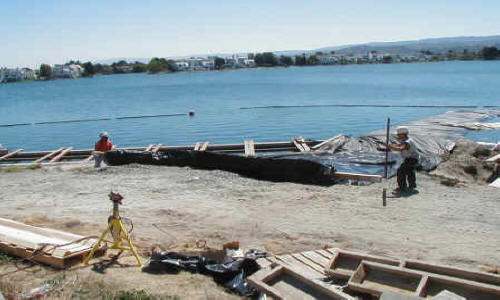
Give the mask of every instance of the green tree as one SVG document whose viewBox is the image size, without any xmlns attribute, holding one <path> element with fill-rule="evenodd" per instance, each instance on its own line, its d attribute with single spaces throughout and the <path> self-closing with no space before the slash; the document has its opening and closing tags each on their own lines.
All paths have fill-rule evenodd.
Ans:
<svg viewBox="0 0 500 300">
<path fill-rule="evenodd" d="M 148 64 L 148 69 L 150 73 L 168 72 L 172 72 L 176 69 L 172 66 L 173 61 L 168 61 L 164 58 L 158 58 L 154 57 L 156 58 L 152 58 Z"/>
<path fill-rule="evenodd" d="M 279 60 L 281 64 L 286 66 L 293 65 L 293 59 L 289 56 L 281 55 Z"/>
<path fill-rule="evenodd" d="M 214 60 L 214 65 L 215 69 L 220 70 L 225 63 L 225 60 L 224 59 L 219 57 L 215 57 Z"/>
<path fill-rule="evenodd" d="M 95 74 L 95 70 L 94 67 L 91 62 L 87 62 L 83 64 L 84 71 L 82 75 L 82 76 L 87 77 L 91 77 Z"/>
<path fill-rule="evenodd" d="M 39 72 L 41 77 L 43 77 L 47 79 L 52 77 L 52 69 L 50 65 L 46 64 L 41 64 Z"/>
<path fill-rule="evenodd" d="M 481 52 L 482 55 L 484 59 L 489 60 L 493 60 L 500 56 L 500 51 L 495 47 L 484 47 Z"/>
<path fill-rule="evenodd" d="M 315 65 L 319 63 L 319 60 L 316 55 L 311 55 L 307 58 L 306 63 L 308 65 Z"/>
<path fill-rule="evenodd" d="M 392 63 L 393 58 L 391 58 L 393 57 L 389 55 L 385 55 L 384 57 L 383 55 L 383 59 L 382 62 L 385 63 Z"/>
<path fill-rule="evenodd" d="M 133 73 L 142 73 L 147 72 L 148 69 L 146 64 L 137 61 L 131 66 L 133 67 L 132 70 Z"/>
<path fill-rule="evenodd" d="M 296 55 L 295 58 L 295 65 L 302 66 L 306 64 L 306 57 L 304 52 L 303 55 Z"/>
</svg>

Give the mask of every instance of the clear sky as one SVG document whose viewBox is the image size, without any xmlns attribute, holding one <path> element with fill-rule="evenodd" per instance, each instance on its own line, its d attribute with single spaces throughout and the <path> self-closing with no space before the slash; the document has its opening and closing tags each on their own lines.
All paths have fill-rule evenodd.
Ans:
<svg viewBox="0 0 500 300">
<path fill-rule="evenodd" d="M 361 0 L 353 1 L 319 0 L 297 1 L 263 0 L 201 1 L 123 0 L 0 0 L 0 66 L 26 66 L 37 67 L 42 63 L 62 63 L 71 59 L 90 60 L 125 57 L 141 57 L 145 58 L 217 53 L 250 52 L 273 50 L 311 49 L 329 46 L 377 41 L 391 41 L 438 37 L 500 34 L 500 1 L 496 0 L 422 0 L 418 1 L 396 0 Z"/>
</svg>

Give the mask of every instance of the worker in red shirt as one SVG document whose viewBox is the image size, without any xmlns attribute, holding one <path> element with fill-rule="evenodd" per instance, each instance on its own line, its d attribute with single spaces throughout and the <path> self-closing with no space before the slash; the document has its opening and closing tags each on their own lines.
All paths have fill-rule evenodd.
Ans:
<svg viewBox="0 0 500 300">
<path fill-rule="evenodd" d="M 114 147 L 110 141 L 109 142 L 109 137 L 107 132 L 101 132 L 99 135 L 100 139 L 95 145 L 94 157 L 95 163 L 95 168 L 99 168 L 102 162 L 104 157 L 104 153 L 113 149 Z"/>
</svg>

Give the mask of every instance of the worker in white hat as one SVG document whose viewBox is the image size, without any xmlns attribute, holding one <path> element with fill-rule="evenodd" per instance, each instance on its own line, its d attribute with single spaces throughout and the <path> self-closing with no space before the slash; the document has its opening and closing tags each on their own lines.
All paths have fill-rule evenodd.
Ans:
<svg viewBox="0 0 500 300">
<path fill-rule="evenodd" d="M 419 161 L 419 154 L 416 147 L 414 142 L 409 136 L 409 128 L 405 126 L 401 126 L 396 128 L 396 137 L 400 143 L 396 144 L 388 144 L 389 149 L 400 152 L 404 160 L 400 166 L 397 171 L 397 178 L 398 188 L 393 191 L 394 194 L 398 194 L 410 191 L 416 188 L 416 176 L 415 171 L 418 165 Z"/>
<path fill-rule="evenodd" d="M 93 153 L 95 164 L 95 168 L 99 168 L 104 158 L 104 153 L 113 149 L 114 148 L 113 144 L 109 141 L 109 136 L 107 132 L 103 131 L 99 135 L 100 140 L 95 144 L 95 150 Z"/>
</svg>

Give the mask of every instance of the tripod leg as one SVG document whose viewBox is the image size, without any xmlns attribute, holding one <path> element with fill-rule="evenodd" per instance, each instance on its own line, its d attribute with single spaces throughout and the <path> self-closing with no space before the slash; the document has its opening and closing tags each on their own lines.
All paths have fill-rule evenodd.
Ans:
<svg viewBox="0 0 500 300">
<path fill-rule="evenodd" d="M 89 262 L 92 258 L 97 250 L 98 250 L 100 245 L 104 238 L 111 228 L 112 224 L 112 222 L 111 221 L 108 225 L 107 229 L 102 233 L 98 241 L 93 247 L 87 257 L 84 259 L 83 264 L 88 265 Z"/>
<path fill-rule="evenodd" d="M 139 265 L 140 266 L 142 267 L 142 263 L 136 250 L 133 244 L 127 231 L 123 225 L 123 224 L 120 219 L 119 222 L 119 223 L 121 227 L 121 232 L 127 241 L 129 246 Z"/>
</svg>

